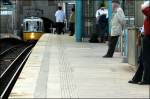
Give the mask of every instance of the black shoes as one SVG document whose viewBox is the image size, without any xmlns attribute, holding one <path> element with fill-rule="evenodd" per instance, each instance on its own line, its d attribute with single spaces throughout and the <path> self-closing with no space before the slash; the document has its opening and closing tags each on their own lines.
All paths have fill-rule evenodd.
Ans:
<svg viewBox="0 0 150 99">
<path fill-rule="evenodd" d="M 112 58 L 114 56 L 110 56 L 107 55 L 103 56 L 103 58 Z"/>
<path fill-rule="evenodd" d="M 150 83 L 146 82 L 140 82 L 137 84 L 142 85 L 150 85 Z"/>
<path fill-rule="evenodd" d="M 104 41 L 100 41 L 100 43 L 107 43 Z"/>
<path fill-rule="evenodd" d="M 150 83 L 146 82 L 140 82 L 131 80 L 127 82 L 129 83 L 142 85 L 150 85 Z"/>
<path fill-rule="evenodd" d="M 69 36 L 73 36 L 75 34 L 69 34 Z"/>
<path fill-rule="evenodd" d="M 131 80 L 129 81 L 128 82 L 128 83 L 137 84 L 139 83 L 136 81 Z"/>
<path fill-rule="evenodd" d="M 91 39 L 90 38 L 89 43 L 99 43 L 99 40 L 97 39 Z"/>
</svg>

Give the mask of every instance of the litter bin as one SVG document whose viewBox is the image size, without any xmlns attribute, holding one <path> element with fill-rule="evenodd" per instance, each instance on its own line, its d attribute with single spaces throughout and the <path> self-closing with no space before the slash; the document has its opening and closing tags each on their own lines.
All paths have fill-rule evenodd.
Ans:
<svg viewBox="0 0 150 99">
<path fill-rule="evenodd" d="M 128 63 L 135 66 L 137 65 L 138 53 L 138 46 L 136 44 L 138 30 L 139 29 L 135 27 L 131 27 L 129 28 L 128 29 Z"/>
</svg>

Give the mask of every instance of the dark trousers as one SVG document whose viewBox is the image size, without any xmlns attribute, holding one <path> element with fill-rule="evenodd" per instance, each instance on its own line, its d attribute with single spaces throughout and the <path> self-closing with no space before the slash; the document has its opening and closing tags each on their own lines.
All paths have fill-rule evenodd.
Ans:
<svg viewBox="0 0 150 99">
<path fill-rule="evenodd" d="M 149 83 L 150 85 L 150 36 L 148 37 L 149 36 L 144 36 L 143 41 L 143 63 L 144 71 L 143 78 L 143 82 Z"/>
<path fill-rule="evenodd" d="M 138 62 L 138 68 L 133 78 L 132 77 L 132 81 L 137 82 L 141 82 L 142 81 L 143 71 L 144 70 L 143 65 L 143 50 L 141 50 Z"/>
<path fill-rule="evenodd" d="M 62 34 L 60 33 L 65 32 L 63 31 L 64 25 L 64 23 L 62 22 L 57 22 L 56 25 L 56 30 L 57 34 Z"/>
<path fill-rule="evenodd" d="M 109 31 L 108 24 L 106 23 L 105 27 L 101 27 L 101 25 L 99 29 L 100 34 L 101 42 L 104 42 L 108 40 L 108 34 L 109 36 L 108 32 L 109 33 L 108 29 Z"/>
<path fill-rule="evenodd" d="M 99 24 L 96 24 L 96 32 L 92 34 L 91 35 L 89 42 L 94 43 L 98 43 L 99 42 L 98 38 L 100 34 L 99 32 L 100 32 Z"/>
<path fill-rule="evenodd" d="M 109 40 L 108 52 L 107 52 L 106 56 L 108 56 L 112 57 L 114 53 L 116 47 L 117 41 L 118 43 L 119 36 L 111 36 Z"/>
<path fill-rule="evenodd" d="M 132 80 L 136 82 L 142 82 L 140 81 L 147 83 L 149 83 L 150 85 L 150 37 L 144 37 L 143 40 L 143 45 L 139 59 L 139 66 Z"/>
<path fill-rule="evenodd" d="M 100 42 L 102 43 L 106 41 L 107 39 L 108 41 L 108 29 L 109 31 L 107 24 L 105 25 L 107 26 L 101 27 L 100 24 L 96 24 L 96 29 L 95 33 L 92 34 L 90 38 L 90 42 L 97 43 L 100 41 L 98 39 L 100 35 L 101 40 L 100 38 L 101 41 Z"/>
<path fill-rule="evenodd" d="M 70 23 L 70 28 L 71 34 L 69 35 L 74 35 L 75 31 L 75 23 Z"/>
</svg>

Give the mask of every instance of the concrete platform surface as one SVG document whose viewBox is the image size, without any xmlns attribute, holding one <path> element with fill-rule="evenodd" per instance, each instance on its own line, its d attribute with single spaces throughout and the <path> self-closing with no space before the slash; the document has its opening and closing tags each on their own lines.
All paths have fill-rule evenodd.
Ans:
<svg viewBox="0 0 150 99">
<path fill-rule="evenodd" d="M 134 73 L 134 67 L 122 62 L 122 58 L 120 53 L 115 53 L 114 58 L 101 58 L 106 53 L 107 49 L 107 45 L 98 43 L 97 44 L 85 43 L 86 42 L 79 43 L 74 41 L 74 37 L 70 37 L 65 35 L 44 34 L 34 48 L 25 66 L 24 67 L 22 72 L 13 89 L 9 98 L 149 98 L 149 85 L 143 85 L 129 84 L 127 80 L 131 79 Z"/>
</svg>

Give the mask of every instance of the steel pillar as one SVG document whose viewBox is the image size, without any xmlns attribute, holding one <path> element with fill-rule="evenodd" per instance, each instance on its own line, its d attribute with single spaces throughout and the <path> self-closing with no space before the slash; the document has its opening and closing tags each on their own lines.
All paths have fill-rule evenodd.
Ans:
<svg viewBox="0 0 150 99">
<path fill-rule="evenodd" d="M 82 12 L 83 8 L 83 4 L 82 6 L 83 1 L 81 0 L 76 0 L 76 24 L 75 28 L 76 26 L 75 31 L 76 41 L 79 42 L 83 41 L 82 40 L 83 26 L 83 19 L 82 21 L 83 15 L 83 10 Z"/>
</svg>

